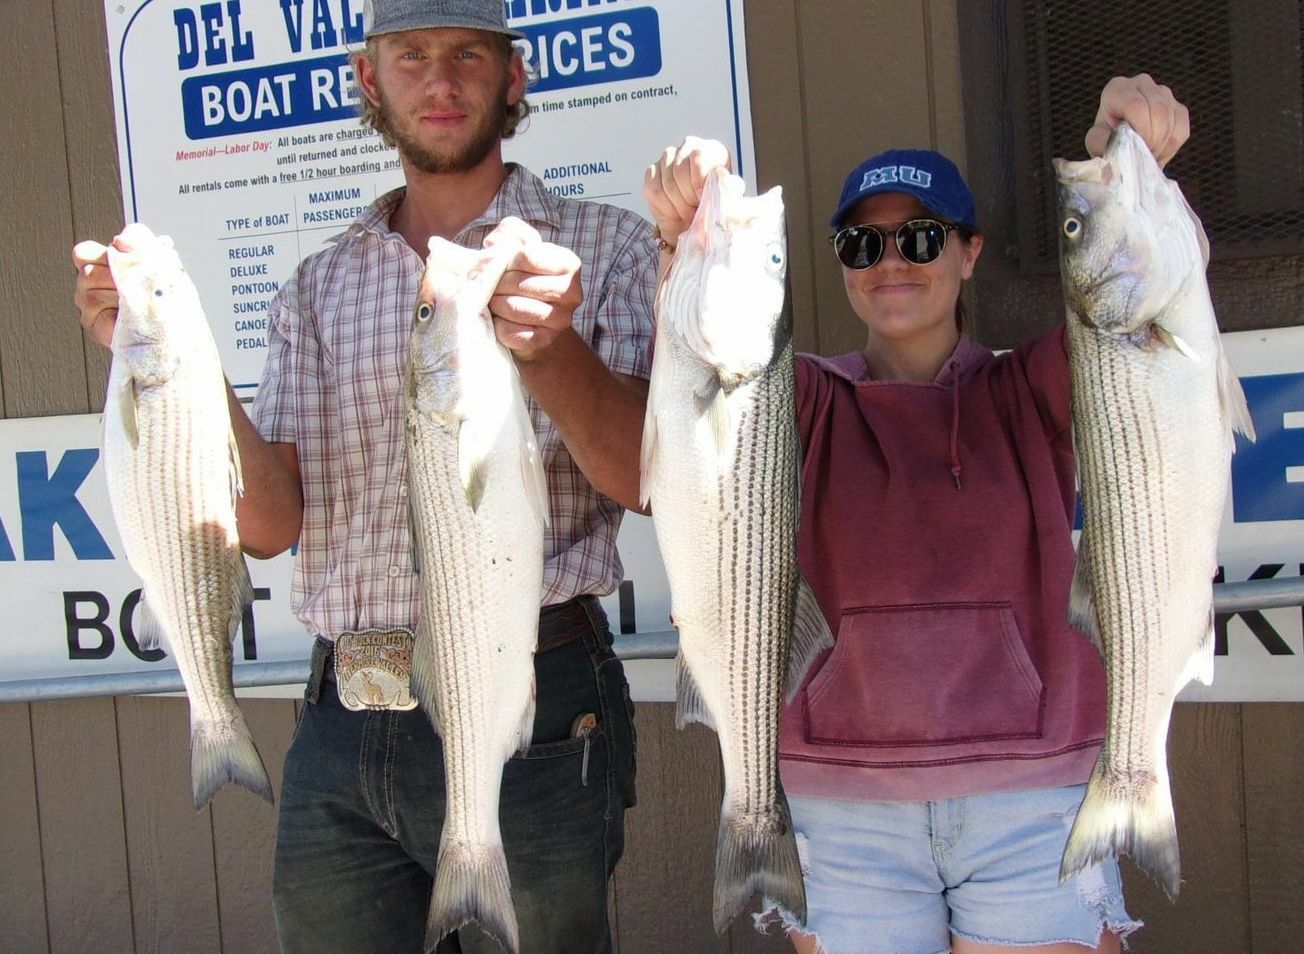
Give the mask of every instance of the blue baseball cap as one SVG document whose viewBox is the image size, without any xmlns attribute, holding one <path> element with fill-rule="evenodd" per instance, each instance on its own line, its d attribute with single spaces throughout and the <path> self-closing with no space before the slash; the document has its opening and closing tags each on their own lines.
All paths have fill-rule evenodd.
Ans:
<svg viewBox="0 0 1304 954">
<path fill-rule="evenodd" d="M 364 31 L 366 38 L 392 33 L 434 28 L 466 28 L 498 33 L 520 39 L 524 34 L 506 26 L 504 3 L 500 0 L 366 0 L 364 7 Z"/>
<path fill-rule="evenodd" d="M 860 201 L 869 196 L 882 193 L 899 192 L 916 197 L 928 210 L 946 220 L 963 225 L 972 231 L 977 232 L 975 204 L 971 192 L 954 163 L 934 150 L 904 149 L 886 151 L 868 159 L 855 168 L 845 180 L 838 206 L 830 221 L 830 226 L 835 229 L 841 228 L 849 214 Z"/>
</svg>

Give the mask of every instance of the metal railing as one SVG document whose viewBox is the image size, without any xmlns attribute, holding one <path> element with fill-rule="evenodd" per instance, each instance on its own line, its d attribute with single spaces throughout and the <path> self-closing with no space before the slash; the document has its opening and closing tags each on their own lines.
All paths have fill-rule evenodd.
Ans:
<svg viewBox="0 0 1304 954">
<path fill-rule="evenodd" d="M 179 672 L 173 668 L 146 671 L 35 679 L 0 681 L 0 702 L 31 702 L 103 696 L 180 692 L 184 690 Z M 1215 613 L 1224 614 L 1291 606 L 1304 605 L 1304 577 L 1285 578 L 1213 584 Z M 308 677 L 307 658 L 294 661 L 240 663 L 234 669 L 234 682 L 237 688 L 302 685 Z M 622 660 L 669 659 L 677 652 L 678 638 L 674 631 L 619 636 L 615 638 L 615 651 Z"/>
</svg>

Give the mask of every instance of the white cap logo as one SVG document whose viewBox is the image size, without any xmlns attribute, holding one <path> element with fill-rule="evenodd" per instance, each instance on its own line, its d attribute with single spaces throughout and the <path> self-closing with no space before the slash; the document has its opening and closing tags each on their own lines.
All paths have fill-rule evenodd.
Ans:
<svg viewBox="0 0 1304 954">
<path fill-rule="evenodd" d="M 923 189 L 929 189 L 931 184 L 931 174 L 908 165 L 894 165 L 873 169 L 865 173 L 860 188 L 862 190 L 898 182 L 914 186 Z"/>
</svg>

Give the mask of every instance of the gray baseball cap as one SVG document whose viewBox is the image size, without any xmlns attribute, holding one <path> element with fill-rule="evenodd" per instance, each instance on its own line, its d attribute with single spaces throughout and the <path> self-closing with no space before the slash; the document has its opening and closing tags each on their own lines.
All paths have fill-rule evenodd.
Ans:
<svg viewBox="0 0 1304 954">
<path fill-rule="evenodd" d="M 503 0 L 366 0 L 364 8 L 364 30 L 366 38 L 392 33 L 431 28 L 462 28 L 489 31 L 520 39 L 524 33 L 507 28 Z"/>
</svg>

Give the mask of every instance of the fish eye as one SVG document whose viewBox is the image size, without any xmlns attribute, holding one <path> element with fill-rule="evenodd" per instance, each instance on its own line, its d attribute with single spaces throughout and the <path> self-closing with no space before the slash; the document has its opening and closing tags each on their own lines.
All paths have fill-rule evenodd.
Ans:
<svg viewBox="0 0 1304 954">
<path fill-rule="evenodd" d="M 1077 238 L 1080 234 L 1084 226 L 1083 221 L 1075 215 L 1071 215 L 1066 217 L 1062 225 L 1062 231 L 1065 237 L 1071 239 Z"/>
<path fill-rule="evenodd" d="M 161 298 L 164 296 L 164 292 L 162 288 L 155 288 L 153 293 L 155 298 Z"/>
<path fill-rule="evenodd" d="M 768 263 L 771 268 L 777 269 L 783 266 L 785 262 L 784 250 L 778 244 L 772 244 L 769 248 Z"/>
<path fill-rule="evenodd" d="M 430 303 L 425 302 L 421 302 L 416 310 L 416 321 L 423 322 L 430 320 L 433 314 L 433 309 Z"/>
</svg>

